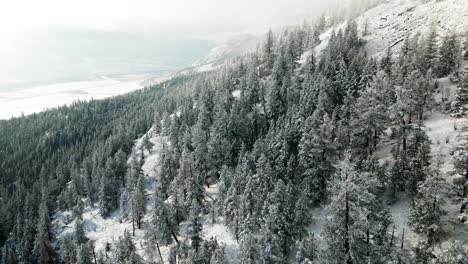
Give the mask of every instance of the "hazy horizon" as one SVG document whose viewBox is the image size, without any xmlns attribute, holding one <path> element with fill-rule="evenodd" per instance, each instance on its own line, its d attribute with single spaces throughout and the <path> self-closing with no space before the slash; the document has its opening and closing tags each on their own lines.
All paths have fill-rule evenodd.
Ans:
<svg viewBox="0 0 468 264">
<path fill-rule="evenodd" d="M 29 2 L 25 0 L 3 3 L 0 12 L 0 85 L 0 91 L 12 90 L 33 86 L 38 84 L 91 79 L 104 75 L 152 75 L 173 71 L 189 66 L 206 55 L 212 47 L 237 35 L 246 34 L 263 34 L 270 28 L 276 28 L 299 23 L 323 11 L 330 1 L 320 0 L 280 0 L 272 2 L 263 0 L 253 2 L 242 0 L 236 2 L 223 0 L 173 1 L 169 2 L 142 0 L 131 1 L 121 0 L 114 1 L 104 0 L 99 2 L 88 0 L 77 2 L 46 0 L 38 2 Z"/>
</svg>

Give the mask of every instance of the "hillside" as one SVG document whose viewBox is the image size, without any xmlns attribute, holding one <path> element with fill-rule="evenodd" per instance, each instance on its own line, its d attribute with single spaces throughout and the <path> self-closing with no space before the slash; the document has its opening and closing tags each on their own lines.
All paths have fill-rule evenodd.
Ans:
<svg viewBox="0 0 468 264">
<path fill-rule="evenodd" d="M 417 34 L 427 35 L 433 29 L 440 35 L 446 35 L 451 34 L 464 35 L 468 34 L 468 6 L 465 0 L 395 0 L 393 1 L 387 1 L 367 11 L 355 19 L 362 37 L 367 41 L 366 49 L 369 54 L 373 56 L 381 57 L 389 47 L 397 51 L 400 50 L 405 38 Z M 315 50 L 318 52 L 326 46 L 328 38 L 333 30 L 338 30 L 344 27 L 344 23 L 330 29 L 320 37 L 324 42 Z"/>
<path fill-rule="evenodd" d="M 210 59 L 196 66 L 204 70 L 190 71 L 128 95 L 98 101 L 81 102 L 35 115 L 0 122 L 0 223 L 1 262 L 5 263 L 130 264 L 179 263 L 189 264 L 268 263 L 274 264 L 349 263 L 462 264 L 468 261 L 468 38 L 444 31 L 445 27 L 462 32 L 465 21 L 442 18 L 448 6 L 457 5 L 457 12 L 462 12 L 468 5 L 457 0 L 435 1 L 388 1 L 367 10 L 355 20 L 333 26 L 325 18 L 277 33 L 269 32 L 258 49 L 243 56 L 236 56 L 245 39 L 214 50 Z M 442 20 L 435 31 L 424 31 L 433 24 L 426 21 L 432 17 Z M 361 21 L 371 21 L 365 35 Z"/>
</svg>

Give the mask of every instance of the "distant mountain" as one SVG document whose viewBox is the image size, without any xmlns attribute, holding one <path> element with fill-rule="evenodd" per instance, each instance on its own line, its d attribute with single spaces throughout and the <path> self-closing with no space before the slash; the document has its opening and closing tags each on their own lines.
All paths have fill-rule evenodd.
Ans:
<svg viewBox="0 0 468 264">
<path fill-rule="evenodd" d="M 262 36 L 257 36 L 249 34 L 243 34 L 238 36 L 237 36 L 212 48 L 205 57 L 192 64 L 192 66 L 170 74 L 160 77 L 156 77 L 149 79 L 142 84 L 145 85 L 150 85 L 159 83 L 162 81 L 170 79 L 174 77 L 188 75 L 196 73 L 205 72 L 213 70 L 224 64 L 226 62 L 241 55 L 254 51 L 256 47 L 262 42 Z"/>
<path fill-rule="evenodd" d="M 258 45 L 261 41 L 261 37 L 248 34 L 243 34 L 229 40 L 222 44 L 211 49 L 208 55 L 204 58 L 193 64 L 194 67 L 198 67 L 209 64 L 221 64 L 227 60 L 249 52 L 254 50 Z"/>
</svg>

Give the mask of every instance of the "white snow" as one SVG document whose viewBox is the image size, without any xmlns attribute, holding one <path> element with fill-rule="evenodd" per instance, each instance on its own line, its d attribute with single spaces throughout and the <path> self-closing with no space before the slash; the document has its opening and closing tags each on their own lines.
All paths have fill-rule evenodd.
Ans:
<svg viewBox="0 0 468 264">
<path fill-rule="evenodd" d="M 236 90 L 232 92 L 232 96 L 235 98 L 240 98 L 241 94 L 241 91 L 240 90 Z"/>
</svg>

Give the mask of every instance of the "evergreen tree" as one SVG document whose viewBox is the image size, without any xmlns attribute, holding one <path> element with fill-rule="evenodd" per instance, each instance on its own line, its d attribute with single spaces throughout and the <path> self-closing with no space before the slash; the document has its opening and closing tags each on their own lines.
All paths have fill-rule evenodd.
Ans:
<svg viewBox="0 0 468 264">
<path fill-rule="evenodd" d="M 145 134 L 144 138 L 143 136 L 142 149 L 141 148 L 142 152 L 144 150 L 148 151 L 150 154 L 153 148 L 154 144 L 153 141 L 152 143 L 148 134 Z"/>
<path fill-rule="evenodd" d="M 437 167 L 430 175 L 418 188 L 418 192 L 410 212 L 409 221 L 410 226 L 414 229 L 414 231 L 426 237 L 428 245 L 433 245 L 441 239 L 443 232 L 441 221 L 441 217 L 446 213 L 443 208 L 445 202 L 441 195 L 440 191 L 444 186 L 444 181 L 441 177 Z"/>
<path fill-rule="evenodd" d="M 455 102 L 453 102 L 451 106 L 453 114 L 457 117 L 461 117 L 466 115 L 468 111 L 468 73 L 464 73 L 458 85 Z"/>
<path fill-rule="evenodd" d="M 76 263 L 77 255 L 77 245 L 70 236 L 67 236 L 67 237 L 63 239 L 60 246 L 61 260 L 62 261 L 66 264 L 74 264 Z"/>
<path fill-rule="evenodd" d="M 119 184 L 114 170 L 116 166 L 114 159 L 109 157 L 106 162 L 104 170 L 100 169 L 101 181 L 100 179 L 99 198 L 99 204 L 100 214 L 104 217 L 108 217 L 111 211 L 117 208 L 118 204 L 118 192 Z"/>
<path fill-rule="evenodd" d="M 169 211 L 166 204 L 162 200 L 159 196 L 156 196 L 154 201 L 152 225 L 152 229 L 151 232 L 153 237 L 162 245 L 169 245 L 172 241 L 174 233 L 173 224 L 170 218 Z"/>
<path fill-rule="evenodd" d="M 326 245 L 326 250 L 324 253 L 324 258 L 327 263 L 366 263 L 368 258 L 368 253 L 371 245 L 367 242 L 366 235 L 369 224 L 369 203 L 376 198 L 368 191 L 365 175 L 359 175 L 354 169 L 348 158 L 340 164 L 340 169 L 337 175 L 337 180 L 335 194 L 330 205 L 325 209 L 329 214 L 329 220 L 326 222 L 322 232 Z"/>
<path fill-rule="evenodd" d="M 111 211 L 113 208 L 112 199 L 113 201 L 112 192 L 112 187 L 110 182 L 108 178 L 104 175 L 101 178 L 99 193 L 99 209 L 101 216 L 105 217 L 109 216 Z"/>
<path fill-rule="evenodd" d="M 198 118 L 197 122 L 193 128 L 192 135 L 192 142 L 194 149 L 192 154 L 194 161 L 194 165 L 193 170 L 199 175 L 197 175 L 202 181 L 209 186 L 208 172 L 208 167 L 209 161 L 207 160 L 208 156 L 208 147 L 209 129 L 211 125 L 210 119 L 211 119 L 209 111 L 206 106 L 202 104 L 199 111 Z"/>
<path fill-rule="evenodd" d="M 433 97 L 435 85 L 433 84 L 435 83 L 432 77 L 432 71 L 428 70 L 425 76 L 415 76 L 411 75 L 410 78 L 414 78 L 414 83 L 412 84 L 413 88 L 413 93 L 415 105 L 415 112 L 421 125 L 422 124 L 424 112 L 429 109 L 430 109 L 432 105 L 435 101 Z"/>
<path fill-rule="evenodd" d="M 409 134 L 413 127 L 411 118 L 413 110 L 412 107 L 414 104 L 412 100 L 411 90 L 409 90 L 407 86 L 396 87 L 396 95 L 397 101 L 389 108 L 390 114 L 390 119 L 392 126 L 392 131 L 397 139 L 397 143 L 396 156 L 399 157 L 401 150 L 406 151 L 407 147 L 407 139 Z"/>
<path fill-rule="evenodd" d="M 393 62 L 393 56 L 391 47 L 387 47 L 386 53 L 385 54 L 382 58 L 380 62 L 380 67 L 387 75 L 391 75 L 392 74 Z"/>
<path fill-rule="evenodd" d="M 74 236 L 74 240 L 76 244 L 76 245 L 85 244 L 88 240 L 88 238 L 86 236 L 82 226 L 82 220 L 78 218 L 78 219 L 75 220 Z"/>
<path fill-rule="evenodd" d="M 326 198 L 327 187 L 328 189 L 327 183 L 334 172 L 333 162 L 335 157 L 334 156 L 336 150 L 333 138 L 333 124 L 328 115 L 323 112 L 323 108 L 318 108 L 313 115 L 306 119 L 303 131 L 303 135 L 299 145 L 299 157 L 301 165 L 304 169 L 303 177 L 309 191 L 308 196 L 311 201 L 316 203 Z"/>
<path fill-rule="evenodd" d="M 139 175 L 135 188 L 132 195 L 132 216 L 136 222 L 139 229 L 141 229 L 142 219 L 146 212 L 146 207 L 145 186 L 144 177 L 143 175 Z"/>
<path fill-rule="evenodd" d="M 363 159 L 368 155 L 372 155 L 376 148 L 379 140 L 384 131 L 387 117 L 385 114 L 386 108 L 383 102 L 383 99 L 377 90 L 378 84 L 375 84 L 364 91 L 363 91 L 361 96 L 357 99 L 354 110 L 352 114 L 350 123 L 351 135 L 351 141 L 350 143 L 354 153 Z"/>
<path fill-rule="evenodd" d="M 158 188 L 158 195 L 163 199 L 168 199 L 168 192 L 170 188 L 171 183 L 177 175 L 178 163 L 176 159 L 174 150 L 172 146 L 163 145 L 161 156 L 161 160 L 159 180 L 160 184 Z"/>
<path fill-rule="evenodd" d="M 437 40 L 438 36 L 436 31 L 433 27 L 429 34 L 423 41 L 422 46 L 421 57 L 419 63 L 423 73 L 427 72 L 430 69 L 434 70 L 436 68 L 437 64 L 437 55 L 438 45 Z"/>
<path fill-rule="evenodd" d="M 291 242 L 292 236 L 292 223 L 289 221 L 292 214 L 292 208 L 288 205 L 291 201 L 290 193 L 287 192 L 287 187 L 281 179 L 276 184 L 273 192 L 269 195 L 268 199 L 265 203 L 264 214 L 264 225 L 263 230 L 264 242 L 267 243 L 270 248 L 270 256 L 269 256 L 271 263 L 285 263 Z"/>
<path fill-rule="evenodd" d="M 76 264 L 91 264 L 94 262 L 92 262 L 90 249 L 88 248 L 87 244 L 82 244 L 78 246 L 77 259 L 77 260 Z"/>
<path fill-rule="evenodd" d="M 136 264 L 141 263 L 141 257 L 137 254 L 135 245 L 128 231 L 125 231 L 123 237 L 119 238 L 119 240 L 117 244 L 116 253 L 115 257 L 118 263 L 132 264 Z"/>
<path fill-rule="evenodd" d="M 459 65 L 460 55 L 461 55 L 459 41 L 455 34 L 451 34 L 443 38 L 442 43 L 439 50 L 438 57 L 438 65 L 437 74 L 440 78 L 448 75 L 452 73 Z"/>
<path fill-rule="evenodd" d="M 272 70 L 275 58 L 274 50 L 274 46 L 275 42 L 273 32 L 269 30 L 266 37 L 265 44 L 264 42 L 263 48 L 262 61 L 266 71 L 268 73 Z"/>
<path fill-rule="evenodd" d="M 197 201 L 193 201 L 192 206 L 189 217 L 189 223 L 187 227 L 187 235 L 191 242 L 192 248 L 198 253 L 200 247 L 203 240 L 202 237 L 202 229 L 203 229 L 201 220 L 200 215 L 200 209 L 199 205 Z"/>
<path fill-rule="evenodd" d="M 39 215 L 37 223 L 36 236 L 34 242 L 34 246 L 33 253 L 36 258 L 36 262 L 39 264 L 43 264 L 54 263 L 56 260 L 55 252 L 52 246 L 51 242 L 51 238 L 50 227 L 51 225 L 49 213 L 49 208 L 47 204 L 48 196 L 45 187 L 42 192 L 42 196 L 40 205 L 39 210 Z"/>
<path fill-rule="evenodd" d="M 212 256 L 210 262 L 212 264 L 227 264 L 229 263 L 226 257 L 224 247 L 217 247 Z"/>
<path fill-rule="evenodd" d="M 318 259 L 319 253 L 317 246 L 314 240 L 314 236 L 313 235 L 305 238 L 304 240 L 300 241 L 298 247 L 296 255 L 296 264 L 309 264 L 318 263 Z"/>
<path fill-rule="evenodd" d="M 293 231 L 294 229 L 295 237 L 301 242 L 304 236 L 305 238 L 308 234 L 306 227 L 310 223 L 311 219 L 310 220 L 309 203 L 307 197 L 307 195 L 308 191 L 307 190 L 303 191 L 302 191 L 295 205 L 294 220 L 294 226 Z"/>
</svg>

